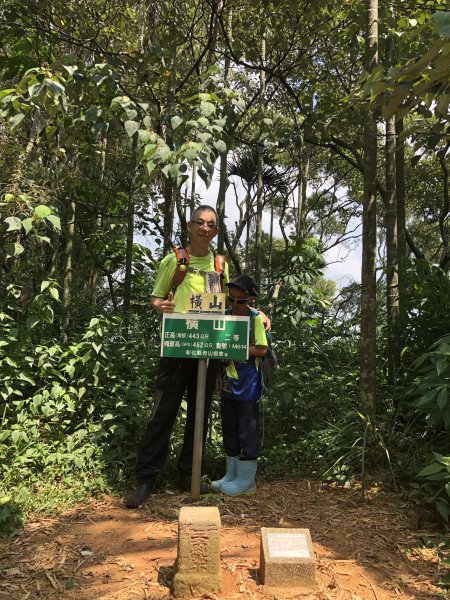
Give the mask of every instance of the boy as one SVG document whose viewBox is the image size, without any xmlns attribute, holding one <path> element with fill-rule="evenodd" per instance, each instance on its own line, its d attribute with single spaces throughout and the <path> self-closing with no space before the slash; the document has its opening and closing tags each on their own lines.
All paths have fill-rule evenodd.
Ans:
<svg viewBox="0 0 450 600">
<path fill-rule="evenodd" d="M 267 351 L 267 339 L 262 318 L 256 311 L 249 307 L 256 299 L 258 291 L 255 281 L 250 275 L 240 274 L 232 278 L 227 285 L 229 289 L 228 299 L 231 309 L 228 313 L 237 316 L 251 316 L 249 357 L 248 361 L 230 361 L 224 367 L 221 398 L 221 411 L 224 449 L 226 453 L 226 473 L 220 480 L 211 482 L 213 488 L 231 496 L 254 492 L 256 488 L 255 481 L 259 451 L 259 401 L 262 395 L 262 381 L 259 357 L 263 357 Z"/>
</svg>

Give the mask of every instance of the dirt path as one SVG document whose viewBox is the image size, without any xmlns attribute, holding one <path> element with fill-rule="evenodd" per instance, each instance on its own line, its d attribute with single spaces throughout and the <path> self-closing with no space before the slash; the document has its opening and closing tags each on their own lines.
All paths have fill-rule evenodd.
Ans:
<svg viewBox="0 0 450 600">
<path fill-rule="evenodd" d="M 221 594 L 202 596 L 211 600 L 236 598 L 262 600 L 272 598 L 256 583 L 259 560 L 260 527 L 305 527 L 310 529 L 317 561 L 317 593 L 304 595 L 296 594 L 295 598 L 354 600 L 428 599 L 441 597 L 437 582 L 445 573 L 439 565 L 436 551 L 426 544 L 440 539 L 441 533 L 430 525 L 419 530 L 417 512 L 414 506 L 395 496 L 387 496 L 375 489 L 370 490 L 364 503 L 356 491 L 304 482 L 273 482 L 259 483 L 257 495 L 232 499 L 216 495 L 202 498 L 198 504 L 218 505 L 222 520 L 221 557 L 224 586 Z M 21 536 L 12 541 L 0 541 L 0 600 L 68 599 L 85 600 L 128 600 L 135 599 L 167 600 L 171 597 L 171 585 L 177 549 L 177 520 L 180 506 L 192 501 L 188 495 L 165 492 L 153 497 L 147 505 L 137 510 L 126 510 L 119 499 L 107 497 L 75 508 L 54 519 L 30 521 Z"/>
</svg>

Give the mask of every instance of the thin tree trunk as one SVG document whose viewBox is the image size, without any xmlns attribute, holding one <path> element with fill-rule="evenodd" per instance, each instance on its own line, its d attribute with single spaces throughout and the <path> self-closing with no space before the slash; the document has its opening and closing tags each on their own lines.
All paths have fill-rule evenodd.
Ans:
<svg viewBox="0 0 450 600">
<path fill-rule="evenodd" d="M 400 363 L 399 354 L 398 325 L 399 311 L 398 286 L 398 247 L 397 206 L 395 181 L 395 115 L 386 121 L 385 159 L 386 169 L 386 280 L 387 302 L 387 327 L 388 349 L 388 375 L 390 383 L 394 383 L 396 371 Z"/>
<path fill-rule="evenodd" d="M 296 231 L 296 235 L 297 239 L 303 237 L 302 229 L 302 224 L 301 219 L 303 203 L 303 150 L 300 145 L 298 153 L 298 165 L 297 188 L 297 214 Z"/>
<path fill-rule="evenodd" d="M 272 266 L 273 244 L 273 232 L 274 210 L 273 195 L 271 195 L 270 198 L 271 215 L 270 224 L 269 239 L 268 272 L 268 289 L 270 289 L 272 285 Z"/>
<path fill-rule="evenodd" d="M 130 172 L 128 194 L 127 219 L 126 251 L 125 254 L 125 270 L 123 295 L 122 316 L 123 320 L 122 327 L 122 333 L 125 339 L 128 339 L 129 331 L 132 285 L 133 246 L 134 242 L 135 191 L 134 187 L 137 165 L 137 133 L 134 134 L 132 142 Z M 142 53 L 145 34 L 145 17 L 144 2 L 140 1 L 138 8 L 138 20 L 139 28 L 137 44 L 138 53 Z"/>
<path fill-rule="evenodd" d="M 300 225 L 299 230 L 299 234 L 300 238 L 304 238 L 306 229 L 307 196 L 307 186 L 309 177 L 310 159 L 310 153 L 309 149 L 303 149 L 302 154 L 301 184 L 301 204 L 299 216 Z"/>
<path fill-rule="evenodd" d="M 191 190 L 189 207 L 190 211 L 190 218 L 193 213 L 195 209 L 196 184 L 197 178 L 197 164 L 195 161 L 192 167 L 192 173 Z"/>
<path fill-rule="evenodd" d="M 364 190 L 362 248 L 361 305 L 360 371 L 360 408 L 370 419 L 373 423 L 375 417 L 376 401 L 376 239 L 376 201 L 377 153 L 377 123 L 373 112 L 366 110 L 364 116 Z M 367 72 L 371 72 L 378 62 L 378 0 L 366 0 L 366 46 L 365 67 Z"/>
<path fill-rule="evenodd" d="M 450 248 L 449 244 L 450 232 L 448 221 L 450 212 L 449 181 L 449 173 L 448 164 L 446 156 L 450 145 L 450 141 L 438 154 L 441 167 L 443 174 L 443 206 L 439 216 L 439 225 L 443 248 L 440 263 L 440 267 L 446 272 L 448 272 L 450 267 Z"/>
<path fill-rule="evenodd" d="M 261 288 L 262 270 L 262 233 L 263 195 L 263 179 L 264 157 L 264 145 L 260 142 L 257 149 L 257 199 L 255 249 L 255 279 L 259 288 Z M 261 36 L 261 58 L 260 81 L 260 116 L 261 122 L 264 117 L 265 109 L 265 102 L 266 80 L 265 73 L 266 51 L 266 42 L 263 30 Z"/>
<path fill-rule="evenodd" d="M 228 152 L 226 151 L 220 154 L 220 172 L 219 187 L 217 203 L 217 210 L 220 228 L 218 236 L 218 252 L 222 255 L 224 251 L 224 247 L 226 231 L 225 215 L 226 193 L 228 187 L 227 164 Z M 226 88 L 229 84 L 230 72 L 230 59 L 227 53 L 224 62 L 224 84 Z M 228 13 L 227 22 L 227 38 L 232 41 L 232 8 L 230 8 Z"/>
<path fill-rule="evenodd" d="M 65 255 L 62 290 L 62 310 L 61 333 L 61 338 L 64 344 L 68 342 L 68 333 L 70 322 L 71 290 L 73 275 L 73 261 L 75 232 L 76 204 L 72 199 L 67 206 L 67 218 L 65 242 Z"/>
<path fill-rule="evenodd" d="M 90 310 L 90 314 L 94 315 L 96 310 L 97 300 L 98 265 L 93 261 L 92 261 L 89 272 L 88 283 L 88 293 Z M 106 166 L 106 160 L 107 138 L 105 135 L 101 142 L 100 148 L 101 154 L 101 163 L 99 177 L 99 181 L 101 184 L 104 180 Z M 92 236 L 95 241 L 101 232 L 102 220 L 101 215 L 97 210 L 93 220 L 93 227 Z"/>
<path fill-rule="evenodd" d="M 130 176 L 129 190 L 127 212 L 127 233 L 126 240 L 125 263 L 125 271 L 123 297 L 122 313 L 123 323 L 123 335 L 125 339 L 128 339 L 130 316 L 132 281 L 133 248 L 134 240 L 134 218 L 135 212 L 134 189 L 134 160 L 132 166 L 133 172 Z M 136 150 L 134 142 L 132 151 L 133 157 Z"/>
<path fill-rule="evenodd" d="M 407 258 L 406 225 L 405 207 L 406 201 L 405 168 L 405 161 L 404 142 L 401 138 L 403 131 L 403 119 L 396 121 L 396 188 L 397 210 L 397 229 L 398 247 L 397 251 L 398 257 L 398 286 L 399 308 L 399 330 L 401 331 L 406 323 L 406 262 Z"/>
<path fill-rule="evenodd" d="M 227 159 L 228 153 L 224 152 L 220 154 L 220 167 L 219 186 L 217 204 L 218 221 L 220 227 L 218 235 L 218 253 L 222 255 L 224 251 L 225 233 L 225 207 L 226 191 L 228 186 L 227 167 Z"/>
<path fill-rule="evenodd" d="M 397 213 L 396 182 L 396 145 L 395 114 L 385 122 L 385 168 L 386 190 L 385 200 L 386 208 L 386 262 L 387 320 L 388 364 L 388 376 L 389 380 L 393 385 L 400 360 L 398 332 L 399 305 L 398 292 L 398 236 Z M 394 48 L 392 36 L 387 41 L 387 64 L 392 66 Z"/>
</svg>

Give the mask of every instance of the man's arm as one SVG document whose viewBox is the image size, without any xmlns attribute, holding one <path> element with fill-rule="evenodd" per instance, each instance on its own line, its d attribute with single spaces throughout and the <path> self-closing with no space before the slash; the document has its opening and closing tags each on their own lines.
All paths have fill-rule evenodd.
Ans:
<svg viewBox="0 0 450 600">
<path fill-rule="evenodd" d="M 170 291 L 166 299 L 160 297 L 152 296 L 150 300 L 152 306 L 155 311 L 161 314 L 164 313 L 173 313 L 174 311 L 175 305 L 173 301 L 173 293 L 174 292 Z"/>
</svg>

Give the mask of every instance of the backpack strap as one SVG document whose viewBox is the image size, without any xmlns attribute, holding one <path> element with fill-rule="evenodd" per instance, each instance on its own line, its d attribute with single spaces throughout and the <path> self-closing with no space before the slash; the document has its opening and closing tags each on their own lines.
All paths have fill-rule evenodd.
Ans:
<svg viewBox="0 0 450 600">
<path fill-rule="evenodd" d="M 174 252 L 177 260 L 176 267 L 172 280 L 172 290 L 175 292 L 177 288 L 182 282 L 186 275 L 189 263 L 189 255 L 186 248 L 182 248 L 174 247 Z"/>
<path fill-rule="evenodd" d="M 189 254 L 186 248 L 179 248 L 174 246 L 173 250 L 177 259 L 176 268 L 172 280 L 172 290 L 175 292 L 177 288 L 183 281 L 189 269 Z M 220 274 L 223 289 L 223 278 L 224 276 L 226 259 L 224 255 L 218 254 L 214 250 L 214 270 Z"/>
<path fill-rule="evenodd" d="M 223 277 L 225 271 L 225 267 L 226 259 L 224 255 L 218 254 L 215 251 L 214 256 L 214 263 L 215 271 L 219 273 L 220 273 L 221 277 Z"/>
<path fill-rule="evenodd" d="M 222 291 L 223 293 L 224 289 L 224 276 L 225 270 L 226 258 L 224 255 L 218 254 L 215 250 L 214 252 L 214 267 L 216 272 L 220 274 L 220 280 Z"/>
</svg>

